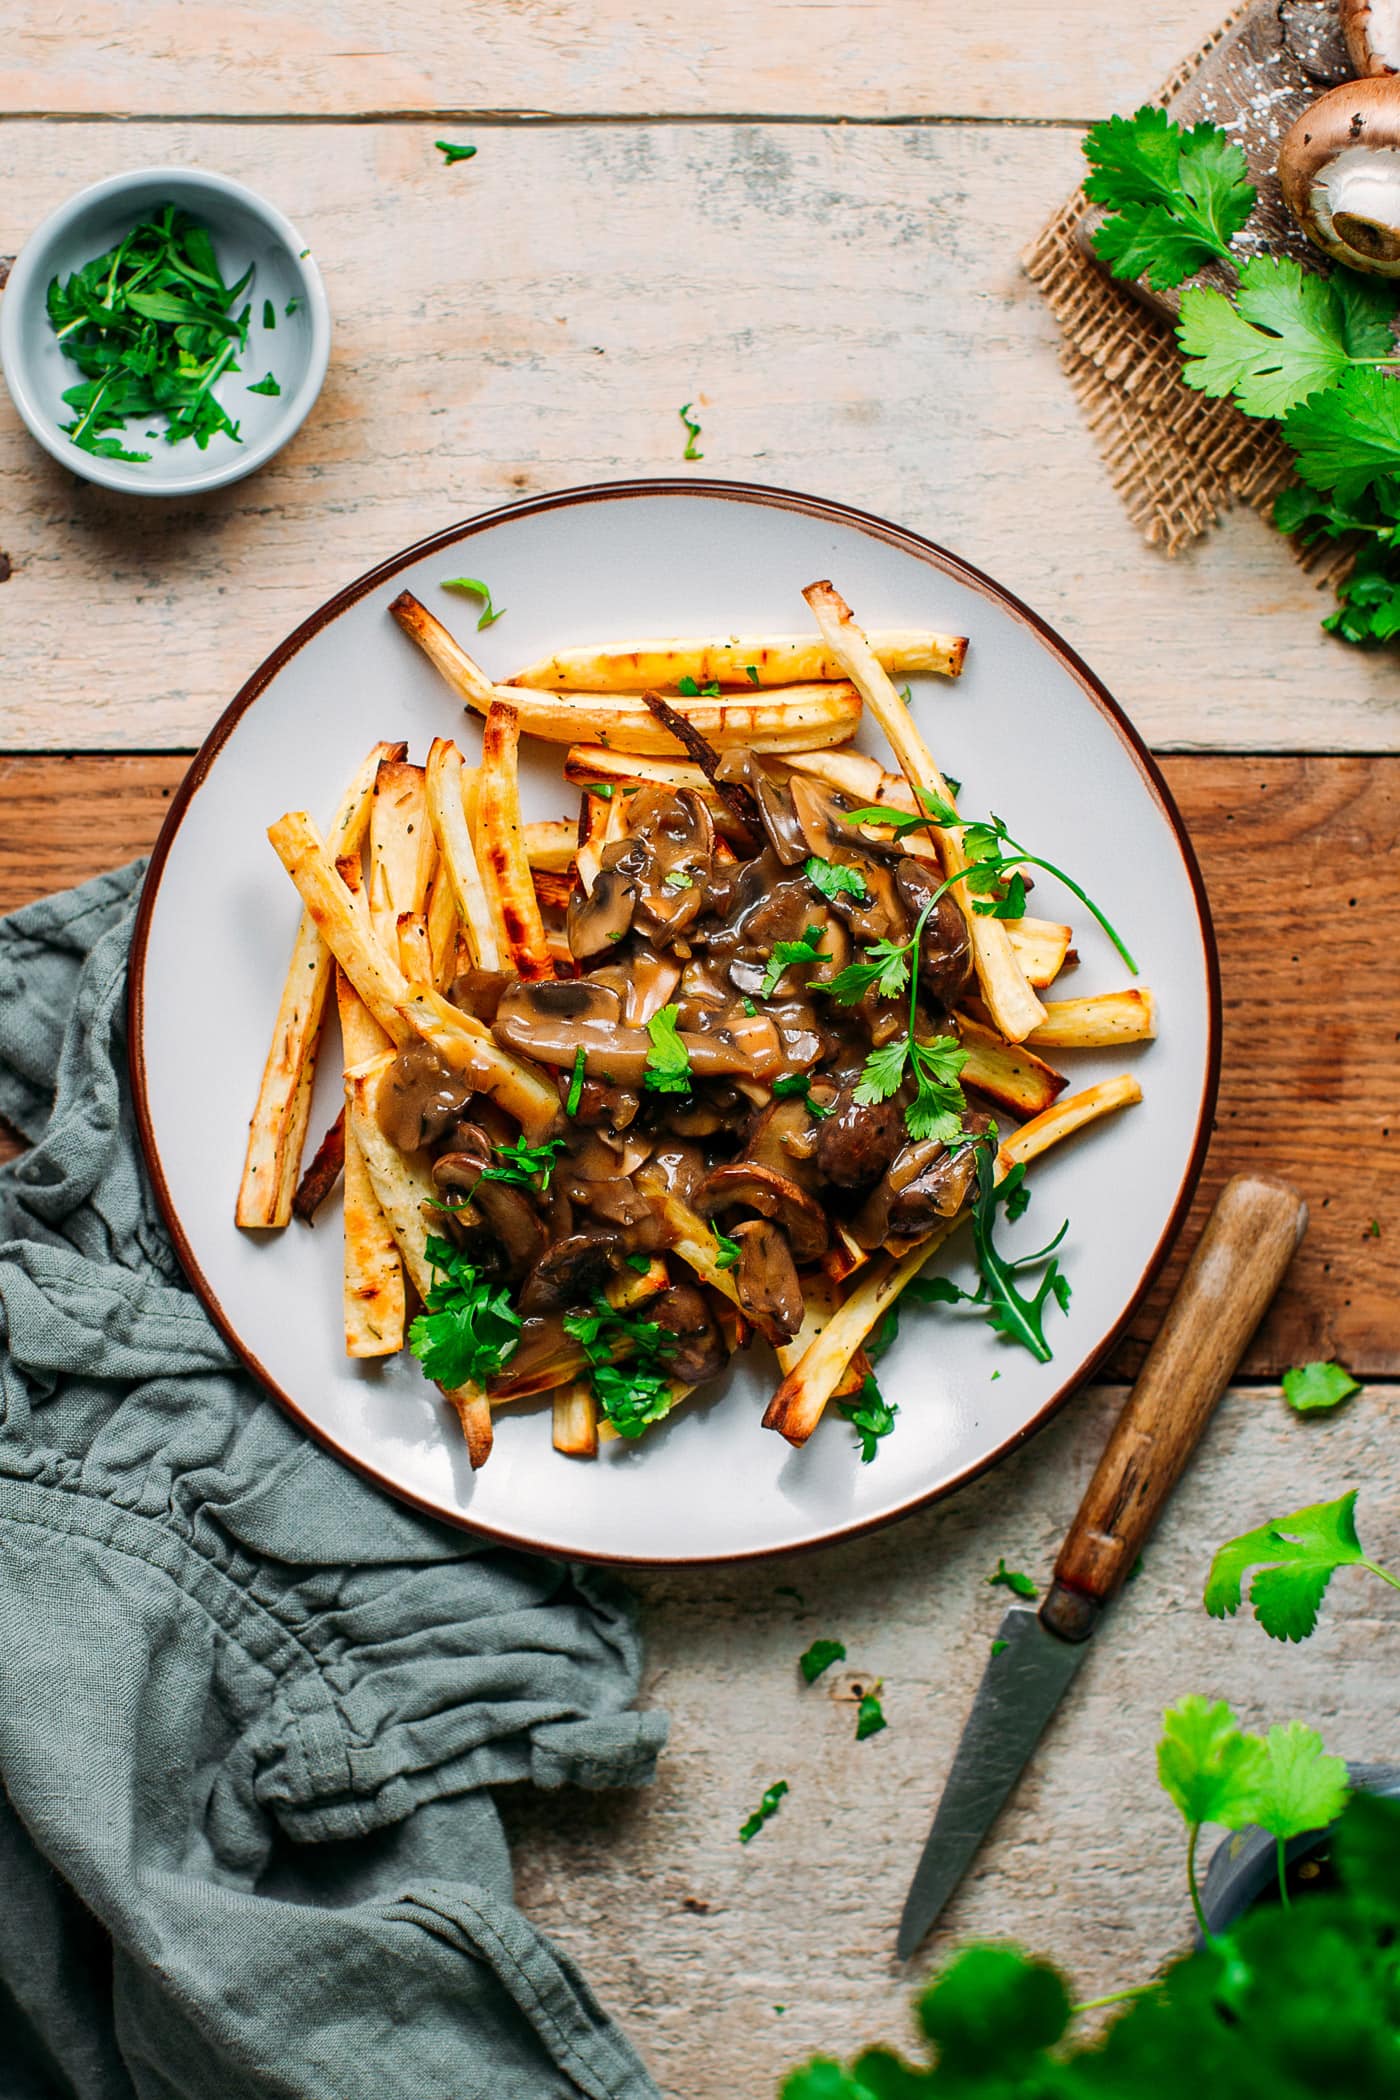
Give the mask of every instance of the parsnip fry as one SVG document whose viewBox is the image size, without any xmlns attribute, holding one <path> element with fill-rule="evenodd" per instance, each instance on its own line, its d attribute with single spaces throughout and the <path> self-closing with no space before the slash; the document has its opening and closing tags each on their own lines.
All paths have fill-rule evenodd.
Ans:
<svg viewBox="0 0 1400 2100">
<path fill-rule="evenodd" d="M 575 863 L 577 847 L 577 827 L 568 818 L 527 822 L 524 827 L 525 852 L 532 870 L 539 872 L 565 873 L 571 871 Z"/>
<path fill-rule="evenodd" d="M 394 1237 L 385 1216 L 354 1130 L 347 1131 L 343 1207 L 344 1247 L 343 1282 L 343 1313 L 346 1354 L 353 1359 L 372 1359 L 394 1354 L 404 1346 L 405 1294 L 402 1264 Z"/>
<path fill-rule="evenodd" d="M 463 766 L 460 753 L 452 742 L 435 738 L 429 754 L 426 779 L 428 813 L 460 921 L 465 929 L 477 968 L 497 970 L 504 968 L 502 948 L 473 847 L 463 796 Z"/>
<path fill-rule="evenodd" d="M 807 1440 L 857 1350 L 926 1261 L 969 1214 L 966 1208 L 897 1259 L 885 1253 L 874 1258 L 861 1273 L 848 1297 L 779 1386 L 764 1416 L 764 1426 L 774 1429 L 796 1446 Z M 1067 1096 L 999 1144 L 995 1165 L 996 1179 L 1001 1180 L 1016 1161 L 1028 1162 L 1068 1135 L 1116 1109 L 1141 1100 L 1141 1088 L 1136 1080 L 1127 1075 Z"/>
<path fill-rule="evenodd" d="M 410 981 L 436 982 L 428 931 L 426 912 L 406 912 L 399 915 L 397 923 L 397 949 L 400 967 Z"/>
<path fill-rule="evenodd" d="M 932 791 L 946 804 L 954 800 L 920 733 L 844 600 L 828 581 L 810 586 L 803 592 L 832 653 L 851 676 L 886 735 L 912 789 Z M 965 914 L 981 991 L 997 1028 L 1007 1042 L 1020 1042 L 1044 1019 L 1044 1009 L 1021 970 L 1001 920 L 975 912 L 965 883 L 956 883 L 952 892 Z M 960 827 L 930 826 L 947 876 L 957 875 L 968 866 Z"/>
<path fill-rule="evenodd" d="M 1017 960 L 1029 982 L 1035 989 L 1042 990 L 1052 984 L 1066 964 L 1073 936 L 1070 926 L 1028 917 L 1003 922 Z"/>
<path fill-rule="evenodd" d="M 313 1226 L 316 1213 L 329 1196 L 343 1170 L 345 1153 L 344 1113 L 342 1109 L 326 1132 L 311 1163 L 302 1175 L 293 1199 L 293 1214 L 304 1223 Z"/>
<path fill-rule="evenodd" d="M 410 1027 L 398 1009 L 407 996 L 407 984 L 394 957 L 387 955 L 374 935 L 364 914 L 357 908 L 315 826 L 305 812 L 289 812 L 268 828 L 268 837 L 298 889 L 320 937 L 342 967 L 372 1015 L 396 1045 L 405 1041 Z"/>
<path fill-rule="evenodd" d="M 616 752 L 601 746 L 572 746 L 565 756 L 563 770 L 566 781 L 582 787 L 598 785 L 612 790 L 614 800 L 631 785 L 650 784 L 691 789 L 707 803 L 718 835 L 732 839 L 746 836 L 728 804 L 720 797 L 697 765 L 683 759 L 669 760 Z"/>
<path fill-rule="evenodd" d="M 672 1191 L 663 1189 L 653 1180 L 648 1191 L 661 1214 L 670 1237 L 671 1248 L 702 1280 L 738 1306 L 739 1301 L 732 1271 L 718 1265 L 719 1245 L 709 1224 Z M 638 1179 L 644 1183 L 650 1179 L 644 1169 Z"/>
<path fill-rule="evenodd" d="M 1080 1048 L 1109 1047 L 1156 1037 L 1155 999 L 1151 989 L 1145 987 L 1063 1001 L 1045 1002 L 1046 1019 L 1026 1041 L 1036 1047 Z"/>
<path fill-rule="evenodd" d="M 516 687 L 605 692 L 675 687 L 683 677 L 703 686 L 708 683 L 765 688 L 845 676 L 839 657 L 808 636 L 760 636 L 744 638 L 650 640 L 589 645 L 562 650 L 515 673 L 510 683 Z M 906 673 L 933 671 L 954 678 L 960 673 L 967 648 L 967 638 L 919 630 L 873 632 L 870 645 L 885 670 Z"/>
<path fill-rule="evenodd" d="M 477 840 L 482 877 L 488 896 L 493 892 L 512 961 L 522 979 L 553 978 L 554 972 L 525 849 L 518 783 L 519 718 L 513 707 L 496 703 L 491 708 L 486 719 L 478 792 Z"/>
<path fill-rule="evenodd" d="M 235 1210 L 236 1225 L 245 1228 L 282 1227 L 289 1221 L 310 1110 L 317 1052 L 330 984 L 331 956 L 311 912 L 304 911 L 297 931 L 253 1115 Z M 331 826 L 329 859 L 359 846 L 368 824 L 375 777 L 381 762 L 402 757 L 407 747 L 400 743 L 380 743 L 367 755 L 346 792 Z"/>
<path fill-rule="evenodd" d="M 1038 1115 L 1050 1106 L 1068 1083 L 1067 1078 L 1023 1046 L 1009 1046 L 992 1030 L 964 1017 L 957 1032 L 967 1057 L 960 1076 L 963 1086 L 974 1088 L 1022 1118 Z"/>
<path fill-rule="evenodd" d="M 589 1383 L 584 1379 L 555 1390 L 552 1408 L 553 1447 L 564 1455 L 595 1458 L 598 1450 L 598 1408 Z"/>
<path fill-rule="evenodd" d="M 605 839 L 611 808 L 610 800 L 585 790 L 582 799 L 576 856 L 578 879 L 586 894 L 590 894 L 600 871 L 600 858 Z"/>
<path fill-rule="evenodd" d="M 431 980 L 439 991 L 446 991 L 453 980 L 456 968 L 456 946 L 460 922 L 449 870 L 441 856 L 429 894 L 427 913 L 427 929 Z"/>
<path fill-rule="evenodd" d="M 371 924 L 382 947 L 389 953 L 395 952 L 398 915 L 423 909 L 438 856 L 438 847 L 428 820 L 424 769 L 399 762 L 382 764 L 377 775 L 371 817 L 367 889 Z"/>
</svg>

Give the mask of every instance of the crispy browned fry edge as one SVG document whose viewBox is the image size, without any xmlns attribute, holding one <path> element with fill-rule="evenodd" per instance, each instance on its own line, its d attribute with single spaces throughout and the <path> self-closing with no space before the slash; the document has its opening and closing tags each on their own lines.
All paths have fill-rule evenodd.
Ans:
<svg viewBox="0 0 1400 2100">
<path fill-rule="evenodd" d="M 410 981 L 436 982 L 426 912 L 413 911 L 399 914 L 397 924 L 397 951 L 401 970 Z"/>
<path fill-rule="evenodd" d="M 652 640 L 582 646 L 559 651 L 515 673 L 509 683 L 515 687 L 596 692 L 632 692 L 649 687 L 673 688 L 684 676 L 702 687 L 712 683 L 753 690 L 841 677 L 841 665 L 813 637 L 761 635 L 747 638 Z M 931 671 L 955 678 L 963 667 L 967 638 L 912 629 L 872 633 L 871 647 L 886 670 L 910 673 Z"/>
<path fill-rule="evenodd" d="M 343 1217 L 344 1240 L 342 1302 L 346 1355 L 355 1360 L 370 1360 L 394 1354 L 403 1347 L 406 1307 L 403 1269 L 397 1245 L 382 1209 L 354 1129 L 347 1132 Z"/>
<path fill-rule="evenodd" d="M 879 1254 L 861 1273 L 855 1288 L 782 1381 L 764 1414 L 764 1424 L 798 1446 L 809 1437 L 854 1353 L 927 1260 L 969 1214 L 967 1208 L 898 1258 Z M 1029 1161 L 1077 1129 L 1117 1109 L 1141 1100 L 1141 1089 L 1135 1078 L 1125 1075 L 1066 1097 L 999 1143 L 995 1170 L 999 1181 L 1017 1161 Z"/>
<path fill-rule="evenodd" d="M 912 789 L 930 791 L 950 807 L 956 807 L 947 784 L 910 715 L 845 602 L 828 580 L 809 585 L 803 593 L 831 650 L 851 676 L 886 735 Z M 1020 1042 L 1044 1017 L 1044 1009 L 1020 968 L 1001 920 L 977 913 L 963 883 L 956 884 L 952 892 L 965 916 L 982 993 L 998 1030 L 1008 1042 Z M 956 875 L 968 866 L 960 827 L 929 825 L 947 876 Z"/>
<path fill-rule="evenodd" d="M 302 1175 L 292 1202 L 293 1214 L 304 1223 L 312 1225 L 317 1211 L 331 1193 L 343 1170 L 345 1159 L 344 1111 L 343 1106 L 324 1135 L 313 1159 Z"/>
<path fill-rule="evenodd" d="M 518 784 L 519 716 L 513 707 L 496 702 L 489 710 L 483 733 L 483 751 L 478 783 L 477 841 L 482 878 L 489 895 L 493 889 L 511 958 L 519 975 L 527 981 L 553 977 L 554 973 L 525 848 Z"/>
<path fill-rule="evenodd" d="M 532 867 L 531 872 L 537 902 L 542 910 L 548 909 L 558 911 L 566 910 L 576 888 L 576 877 L 573 872 L 561 873 Z"/>
<path fill-rule="evenodd" d="M 498 970 L 504 968 L 504 956 L 496 921 L 478 863 L 464 797 L 464 769 L 460 753 L 451 741 L 435 738 L 429 753 L 426 776 L 428 813 L 459 918 L 479 969 Z"/>
<path fill-rule="evenodd" d="M 330 982 L 330 955 L 310 912 L 302 912 L 253 1114 L 234 1218 L 240 1228 L 282 1227 L 289 1221 L 310 1111 L 316 1059 Z M 374 782 L 380 762 L 404 756 L 406 744 L 379 743 L 369 752 L 348 788 L 331 826 L 331 857 L 359 846 L 368 823 Z"/>
<path fill-rule="evenodd" d="M 1038 991 L 1049 988 L 1070 958 L 1073 929 L 1069 926 L 1029 917 L 1018 920 L 1003 921 L 1017 959 L 1031 986 Z"/>
<path fill-rule="evenodd" d="M 1068 1083 L 1066 1077 L 1022 1045 L 1007 1045 L 993 1030 L 974 1020 L 959 1017 L 958 1035 L 967 1057 L 960 1076 L 962 1085 L 975 1089 L 1023 1118 L 1040 1114 L 1052 1104 Z"/>
</svg>

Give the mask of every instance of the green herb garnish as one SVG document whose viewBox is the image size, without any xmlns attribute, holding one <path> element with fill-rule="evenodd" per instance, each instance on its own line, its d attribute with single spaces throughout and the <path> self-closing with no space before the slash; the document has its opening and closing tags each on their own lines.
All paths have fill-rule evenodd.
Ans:
<svg viewBox="0 0 1400 2100">
<path fill-rule="evenodd" d="M 1037 1594 L 1037 1586 L 1034 1580 L 1021 1571 L 1008 1568 L 1004 1558 L 999 1557 L 996 1571 L 986 1579 L 988 1586 L 1004 1586 L 1023 1598 L 1034 1599 Z"/>
<path fill-rule="evenodd" d="M 687 439 L 683 455 L 684 460 L 691 461 L 702 459 L 704 455 L 696 448 L 695 441 L 701 433 L 701 425 L 691 417 L 690 412 L 692 404 L 688 402 L 677 412 L 687 432 Z"/>
<path fill-rule="evenodd" d="M 126 450 L 119 438 L 103 434 L 121 430 L 128 417 L 166 416 L 165 440 L 171 444 L 190 437 L 202 451 L 219 432 L 241 443 L 238 427 L 213 394 L 219 377 L 239 370 L 233 358 L 246 340 L 249 309 L 232 313 L 252 277 L 252 265 L 232 287 L 224 283 L 207 228 L 171 204 L 132 229 L 115 247 L 83 266 L 62 283 L 56 276 L 47 287 L 47 312 L 64 352 L 85 376 L 82 383 L 64 391 L 63 400 L 76 412 L 71 422 L 60 426 L 77 446 L 97 456 L 144 464 L 152 455 Z"/>
<path fill-rule="evenodd" d="M 991 1133 L 975 1140 L 977 1192 L 974 1198 L 971 1223 L 980 1279 L 976 1292 L 967 1292 L 946 1277 L 916 1278 L 908 1288 L 916 1302 L 967 1303 L 982 1309 L 989 1324 L 998 1333 L 1026 1348 L 1039 1362 L 1049 1362 L 1053 1355 L 1044 1333 L 1045 1314 L 1051 1299 L 1067 1312 L 1072 1292 L 1053 1254 L 1068 1230 L 1068 1220 L 1044 1247 L 1027 1256 L 1009 1260 L 994 1245 L 997 1208 L 1013 1199 L 1024 1173 L 1024 1164 L 1018 1161 L 998 1185 L 993 1164 L 995 1143 Z M 1049 1262 L 1033 1295 L 1027 1296 L 1017 1286 L 1019 1274 L 1042 1262 Z"/>
<path fill-rule="evenodd" d="M 681 675 L 677 682 L 677 692 L 686 697 L 718 697 L 722 690 L 717 680 L 700 687 L 691 675 Z"/>
<path fill-rule="evenodd" d="M 1271 1638 L 1299 1643 L 1315 1630 L 1319 1608 L 1336 1568 L 1351 1565 L 1363 1567 L 1391 1586 L 1400 1589 L 1400 1580 L 1367 1557 L 1357 1537 L 1354 1518 L 1356 1490 L 1333 1502 L 1310 1505 L 1229 1540 L 1219 1548 L 1213 1560 L 1203 1595 L 1207 1612 L 1218 1619 L 1233 1615 L 1240 1608 L 1245 1575 L 1257 1567 L 1248 1592 L 1256 1619 Z"/>
<path fill-rule="evenodd" d="M 503 614 L 506 609 L 493 607 L 491 592 L 488 586 L 480 580 L 467 577 L 442 579 L 441 587 L 477 597 L 484 601 L 483 608 L 477 621 L 477 628 L 480 632 L 495 623 Z"/>
<path fill-rule="evenodd" d="M 497 1145 L 494 1149 L 502 1164 L 484 1169 L 478 1179 L 535 1189 L 546 1194 L 557 1160 L 557 1155 L 564 1147 L 565 1139 L 551 1139 L 534 1148 L 521 1138 L 507 1145 Z"/>
<path fill-rule="evenodd" d="M 800 1097 L 804 1100 L 808 1113 L 818 1120 L 824 1119 L 832 1112 L 830 1108 L 823 1106 L 812 1099 L 810 1074 L 803 1072 L 796 1072 L 779 1077 L 773 1082 L 771 1090 L 773 1097 L 778 1099 Z"/>
<path fill-rule="evenodd" d="M 694 876 L 684 868 L 676 867 L 668 871 L 663 881 L 663 888 L 675 892 L 681 892 L 695 888 Z"/>
<path fill-rule="evenodd" d="M 265 331 L 275 331 L 276 323 L 276 316 L 273 304 L 270 299 L 264 299 L 262 311 L 262 326 Z"/>
<path fill-rule="evenodd" d="M 741 1250 L 738 1242 L 721 1231 L 717 1224 L 711 1221 L 711 1230 L 716 1243 L 717 1251 L 714 1264 L 720 1269 L 735 1267 L 739 1263 Z"/>
<path fill-rule="evenodd" d="M 269 371 L 260 382 L 249 384 L 247 391 L 251 394 L 273 397 L 279 397 L 282 390 L 274 375 Z"/>
<path fill-rule="evenodd" d="M 580 1345 L 589 1364 L 592 1389 L 599 1407 L 624 1438 L 635 1439 L 669 1412 L 672 1402 L 671 1383 L 664 1365 L 678 1343 L 676 1333 L 660 1324 L 614 1308 L 600 1297 L 591 1312 L 565 1314 L 562 1324 L 564 1333 Z"/>
<path fill-rule="evenodd" d="M 867 1374 L 860 1393 L 854 1400 L 841 1400 L 837 1403 L 839 1411 L 855 1430 L 861 1453 L 861 1463 L 871 1463 L 876 1457 L 880 1440 L 892 1432 L 898 1405 L 885 1400 L 873 1375 Z"/>
<path fill-rule="evenodd" d="M 990 1654 L 993 1659 L 1005 1651 L 1009 1647 L 1009 1642 L 1001 1637 L 992 1641 L 990 1645 Z"/>
<path fill-rule="evenodd" d="M 434 145 L 444 156 L 445 165 L 451 166 L 474 157 L 478 150 L 475 145 L 458 143 L 438 139 Z"/>
<path fill-rule="evenodd" d="M 882 1686 L 878 1684 L 860 1698 L 858 1709 L 855 1741 L 862 1741 L 883 1730 L 888 1726 L 878 1694 Z"/>
<path fill-rule="evenodd" d="M 298 311 L 302 303 L 300 297 L 293 297 L 285 304 L 284 317 L 291 317 Z"/>
<path fill-rule="evenodd" d="M 1115 928 L 1084 890 L 1058 866 L 1030 853 L 1010 837 L 1004 821 L 994 815 L 987 821 L 962 823 L 962 845 L 970 865 L 943 881 L 932 902 L 961 883 L 973 900 L 973 910 L 979 915 L 1018 920 L 1026 915 L 1026 888 L 1020 869 L 1027 866 L 1039 867 L 1063 884 L 1093 915 L 1132 973 L 1137 975 L 1137 965 Z M 921 792 L 921 797 L 934 822 L 945 827 L 961 824 L 958 814 L 936 796 Z"/>
<path fill-rule="evenodd" d="M 1285 1370 L 1282 1380 L 1283 1396 L 1290 1406 L 1302 1413 L 1328 1411 L 1363 1388 L 1342 1366 L 1334 1362 L 1315 1361 Z"/>
<path fill-rule="evenodd" d="M 435 1275 L 422 1313 L 413 1322 L 409 1332 L 409 1348 L 422 1364 L 425 1375 L 449 1390 L 471 1383 L 481 1384 L 501 1370 L 517 1349 L 522 1323 L 503 1288 L 489 1280 L 450 1243 L 430 1235 L 424 1251 Z"/>
<path fill-rule="evenodd" d="M 796 967 L 813 968 L 825 960 L 820 944 L 824 937 L 824 929 L 819 926 L 805 928 L 800 940 L 776 941 L 770 955 L 761 986 L 761 996 L 766 998 L 772 996 L 779 982 L 789 969 Z"/>
<path fill-rule="evenodd" d="M 851 1005 L 871 990 L 884 997 L 895 997 L 908 985 L 908 1023 L 905 1031 L 868 1055 L 853 1099 L 861 1105 L 875 1105 L 897 1094 L 908 1072 L 915 1080 L 915 1097 L 905 1108 L 905 1124 L 914 1139 L 954 1145 L 963 1136 L 966 1101 L 958 1078 L 968 1056 L 954 1036 L 938 1036 L 924 1042 L 915 1035 L 920 947 L 924 927 L 941 891 L 924 907 L 909 939 L 905 943 L 875 942 L 868 948 L 869 962 L 846 966 L 826 988 L 840 1004 Z"/>
<path fill-rule="evenodd" d="M 759 687 L 761 683 L 759 672 L 755 664 L 747 664 L 745 668 L 746 674 L 751 684 L 755 687 Z"/>
<path fill-rule="evenodd" d="M 1094 170 L 1084 181 L 1084 194 L 1113 213 L 1094 235 L 1094 248 L 1118 278 L 1133 279 L 1144 275 L 1157 290 L 1169 290 L 1213 260 L 1232 260 L 1232 242 L 1249 217 L 1257 199 L 1243 151 L 1216 128 L 1202 123 L 1188 132 L 1169 120 L 1163 108 L 1146 105 L 1129 118 L 1115 117 L 1089 128 L 1082 147 Z"/>
<path fill-rule="evenodd" d="M 804 874 L 823 895 L 830 899 L 847 894 L 863 904 L 868 896 L 868 888 L 865 878 L 858 869 L 833 862 L 813 855 L 804 863 Z"/>
<path fill-rule="evenodd" d="M 678 1005 L 672 1004 L 660 1009 L 647 1024 L 647 1032 L 652 1046 L 647 1055 L 644 1079 L 645 1090 L 665 1094 L 690 1094 L 693 1082 L 689 1054 L 677 1031 Z"/>
<path fill-rule="evenodd" d="M 799 1659 L 799 1666 L 805 1681 L 810 1685 L 834 1663 L 845 1659 L 847 1654 L 844 1644 L 837 1640 L 826 1638 L 819 1638 L 812 1643 Z"/>
<path fill-rule="evenodd" d="M 740 1843 L 748 1843 L 777 1811 L 783 1798 L 790 1791 L 788 1781 L 778 1780 L 764 1792 L 758 1809 L 745 1820 L 739 1831 Z"/>
</svg>

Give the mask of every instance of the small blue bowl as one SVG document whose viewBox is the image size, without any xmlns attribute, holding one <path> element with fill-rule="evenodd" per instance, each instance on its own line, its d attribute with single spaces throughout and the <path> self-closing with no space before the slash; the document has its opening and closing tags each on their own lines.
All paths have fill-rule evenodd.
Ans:
<svg viewBox="0 0 1400 2100">
<path fill-rule="evenodd" d="M 301 426 L 319 393 L 329 361 L 330 317 L 323 282 L 306 242 L 282 214 L 241 184 L 222 176 L 189 168 L 147 168 L 106 179 L 74 195 L 39 226 L 13 265 L 0 307 L 0 367 L 14 403 L 33 436 L 62 465 L 95 483 L 141 496 L 186 497 L 229 484 L 261 467 Z M 59 427 L 75 413 L 61 395 L 83 378 L 58 341 L 45 308 L 49 284 L 109 250 L 143 218 L 172 203 L 208 227 L 225 282 L 234 283 L 251 262 L 255 270 L 246 295 L 252 309 L 247 352 L 237 358 L 241 371 L 216 383 L 217 399 L 242 430 L 241 443 L 219 432 L 202 452 L 191 439 L 166 443 L 163 418 L 131 418 L 124 443 L 153 455 L 142 465 L 101 457 L 74 445 Z M 269 370 L 281 386 L 277 397 L 248 392 Z M 263 328 L 264 302 L 270 302 L 275 327 Z"/>
</svg>

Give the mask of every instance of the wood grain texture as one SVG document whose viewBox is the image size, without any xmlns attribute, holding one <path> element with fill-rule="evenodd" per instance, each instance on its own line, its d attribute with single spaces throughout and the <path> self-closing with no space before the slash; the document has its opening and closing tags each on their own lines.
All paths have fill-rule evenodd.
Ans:
<svg viewBox="0 0 1400 2100">
<path fill-rule="evenodd" d="M 579 113 L 775 113 L 885 117 L 915 113 L 1079 119 L 1139 100 L 1217 24 L 1221 0 L 1159 0 L 1150 10 L 1104 6 L 1101 0 L 1007 0 L 977 16 L 951 0 L 869 0 L 836 8 L 816 0 L 717 0 L 700 12 L 678 0 L 474 0 L 468 12 L 446 0 L 341 0 L 334 7 L 265 0 L 230 9 L 210 0 L 149 0 L 137 10 L 120 0 L 83 0 L 56 8 L 18 0 L 7 19 L 0 106 L 16 112 L 233 113 L 310 115 L 449 110 Z"/>
<path fill-rule="evenodd" d="M 1393 841 L 1400 831 L 1400 759 L 1311 758 L 1238 759 L 1198 756 L 1172 758 L 1165 769 L 1201 857 L 1219 934 L 1225 995 L 1224 1069 L 1217 1127 L 1196 1209 L 1181 1249 L 1115 1362 L 1115 1374 L 1132 1376 L 1208 1207 L 1230 1173 L 1274 1173 L 1298 1187 L 1312 1211 L 1309 1233 L 1244 1365 L 1249 1374 L 1267 1377 L 1308 1358 L 1338 1356 L 1361 1376 L 1400 1373 L 1394 1310 L 1400 1279 L 1400 1176 L 1394 1106 L 1395 1042 L 1400 1036 L 1400 987 L 1391 932 Z M 182 757 L 0 757 L 0 911 L 119 864 L 151 845 L 186 762 Z"/>
<path fill-rule="evenodd" d="M 583 1967 L 606 2005 L 624 2019 L 670 2100 L 767 2100 L 785 2069 L 817 2048 L 844 2057 L 879 2039 L 912 2048 L 911 1989 L 967 1937 L 1010 1938 L 1065 1962 L 1078 1997 L 1139 1983 L 1191 1940 L 1180 1818 L 1156 1783 L 1154 1752 L 1163 1707 L 1190 1691 L 1229 1698 L 1252 1729 L 1300 1715 L 1320 1729 L 1330 1749 L 1360 1760 L 1397 1757 L 1392 1682 L 1400 1654 L 1400 1596 L 1359 1575 L 1334 1582 L 1317 1636 L 1300 1649 L 1269 1642 L 1250 1618 L 1218 1624 L 1201 1609 L 1201 1587 L 1214 1547 L 1249 1524 L 1359 1485 L 1360 1536 L 1383 1562 L 1400 1552 L 1400 1494 L 1392 1462 L 1400 1398 L 1374 1387 L 1328 1421 L 1298 1419 L 1273 1390 L 1233 1390 L 1218 1409 L 1145 1554 L 1143 1571 L 1113 1606 L 1022 1782 L 919 1960 L 904 1972 L 892 1960 L 896 1919 L 1007 1597 L 986 1585 L 1000 1555 L 1043 1582 L 1122 1399 L 1104 1391 L 1082 1394 L 1044 1434 L 949 1502 L 869 1539 L 779 1563 L 638 1577 L 649 1655 L 646 1696 L 673 1715 L 657 1786 L 640 1796 L 519 1795 L 505 1799 L 521 1904 Z M 818 1635 L 843 1639 L 849 1659 L 808 1689 L 799 1681 L 796 1658 Z M 854 1686 L 882 1678 L 885 1732 L 855 1744 Z M 737 1826 L 776 1778 L 791 1785 L 779 1813 L 748 1847 L 737 1843 Z"/>
<path fill-rule="evenodd" d="M 443 126 L 210 124 L 0 124 L 0 254 L 78 185 L 123 165 L 190 160 L 251 181 L 302 225 L 326 274 L 336 331 L 327 386 L 306 428 L 261 474 L 199 502 L 140 502 L 83 484 L 38 449 L 0 398 L 0 471 L 9 495 L 0 540 L 13 572 L 0 589 L 7 672 L 0 749 L 190 747 L 269 648 L 335 589 L 382 558 L 461 517 L 525 493 L 641 473 L 732 476 L 816 491 L 898 518 L 990 570 L 1061 629 L 1160 747 L 1400 748 L 1400 705 L 1391 655 L 1349 650 L 1319 632 L 1323 602 L 1275 533 L 1242 514 L 1174 564 L 1145 551 L 1123 511 L 1060 369 L 1052 317 L 1018 269 L 1017 253 L 1077 178 L 1078 141 L 1070 130 L 1011 126 L 597 125 L 484 131 L 476 160 L 447 170 L 431 144 Z M 704 462 L 685 469 L 677 405 L 697 401 Z"/>
</svg>

